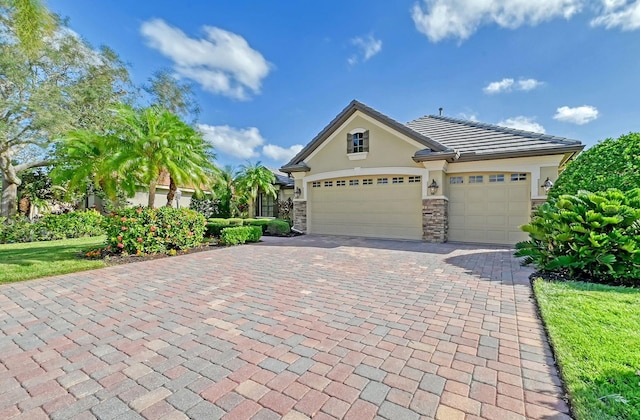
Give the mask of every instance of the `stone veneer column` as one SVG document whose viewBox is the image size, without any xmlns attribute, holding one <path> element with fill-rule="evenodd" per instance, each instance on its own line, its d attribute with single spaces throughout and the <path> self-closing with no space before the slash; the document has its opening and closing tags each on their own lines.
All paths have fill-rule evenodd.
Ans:
<svg viewBox="0 0 640 420">
<path fill-rule="evenodd" d="M 293 227 L 296 229 L 301 231 L 305 233 L 307 232 L 307 202 L 303 200 L 294 200 L 293 207 Z"/>
<path fill-rule="evenodd" d="M 422 199 L 422 206 L 423 240 L 428 242 L 439 243 L 447 242 L 448 236 L 448 200 L 444 198 Z"/>
<path fill-rule="evenodd" d="M 532 199 L 531 202 L 531 211 L 533 212 L 537 210 L 537 208 L 547 201 L 546 199 Z"/>
</svg>

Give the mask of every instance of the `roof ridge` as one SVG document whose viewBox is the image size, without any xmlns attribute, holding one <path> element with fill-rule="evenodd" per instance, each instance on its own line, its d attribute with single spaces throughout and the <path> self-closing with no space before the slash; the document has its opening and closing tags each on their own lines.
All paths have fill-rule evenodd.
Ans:
<svg viewBox="0 0 640 420">
<path fill-rule="evenodd" d="M 425 115 L 425 116 L 418 118 L 407 123 L 407 125 L 418 121 L 425 118 L 430 118 L 443 121 L 460 124 L 476 128 L 488 129 L 502 133 L 519 135 L 525 137 L 538 139 L 567 144 L 583 144 L 577 140 L 540 133 L 530 131 L 522 130 L 486 123 L 461 119 L 446 116 L 434 115 Z"/>
</svg>

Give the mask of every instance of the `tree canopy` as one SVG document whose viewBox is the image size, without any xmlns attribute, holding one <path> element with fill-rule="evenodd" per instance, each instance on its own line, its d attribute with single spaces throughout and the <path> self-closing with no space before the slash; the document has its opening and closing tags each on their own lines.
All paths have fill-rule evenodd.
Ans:
<svg viewBox="0 0 640 420">
<path fill-rule="evenodd" d="M 576 194 L 580 189 L 593 192 L 600 191 L 605 191 L 610 188 L 614 188 L 624 191 L 632 190 L 640 185 L 640 133 L 630 133 L 621 136 L 617 139 L 609 138 L 584 151 L 566 167 L 549 193 L 550 199 L 564 194 Z"/>
</svg>

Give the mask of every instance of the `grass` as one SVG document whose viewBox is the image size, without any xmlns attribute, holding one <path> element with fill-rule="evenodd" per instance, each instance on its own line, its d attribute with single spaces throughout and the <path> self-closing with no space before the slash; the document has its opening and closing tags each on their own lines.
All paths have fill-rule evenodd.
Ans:
<svg viewBox="0 0 640 420">
<path fill-rule="evenodd" d="M 573 410 L 577 419 L 640 419 L 640 289 L 607 286 L 578 282 L 557 283 L 538 280 L 534 283 L 535 293 L 570 397 Z"/>
<path fill-rule="evenodd" d="M 104 244 L 104 236 L 99 237 L 71 239 L 52 241 L 0 245 L 0 283 L 7 283 L 98 268 L 106 266 L 105 262 L 101 260 L 91 260 L 81 259 L 77 255 L 84 250 L 100 247 Z"/>
</svg>

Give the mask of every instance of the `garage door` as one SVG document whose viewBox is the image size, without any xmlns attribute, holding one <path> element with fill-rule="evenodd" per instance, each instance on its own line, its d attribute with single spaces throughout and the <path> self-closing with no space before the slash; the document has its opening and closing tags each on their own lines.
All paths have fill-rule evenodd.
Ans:
<svg viewBox="0 0 640 420">
<path fill-rule="evenodd" d="M 530 219 L 530 193 L 529 180 L 530 174 L 524 173 L 479 173 L 477 174 L 451 175 L 447 176 L 449 191 L 449 224 L 448 237 L 450 241 L 482 243 L 511 244 L 527 239 L 527 235 L 518 228 L 522 225 L 528 223 Z"/>
<path fill-rule="evenodd" d="M 309 199 L 308 217 L 311 233 L 402 239 L 422 239 L 422 211 L 421 176 L 384 175 L 380 176 L 330 179 L 313 182 L 308 185 Z"/>
</svg>

